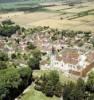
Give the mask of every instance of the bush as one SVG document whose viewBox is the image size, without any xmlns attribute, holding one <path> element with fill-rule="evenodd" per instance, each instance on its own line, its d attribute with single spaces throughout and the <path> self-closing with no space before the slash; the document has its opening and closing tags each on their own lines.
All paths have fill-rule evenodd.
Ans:
<svg viewBox="0 0 94 100">
<path fill-rule="evenodd" d="M 19 72 L 20 76 L 20 77 L 22 80 L 22 84 L 20 84 L 24 86 L 22 87 L 24 87 L 28 86 L 31 82 L 32 75 L 32 71 L 31 68 L 27 67 L 23 68 L 20 68 L 18 72 Z"/>
<path fill-rule="evenodd" d="M 6 69 L 7 67 L 7 65 L 5 61 L 0 61 L 0 71 L 2 69 Z"/>
<path fill-rule="evenodd" d="M 27 44 L 27 48 L 30 49 L 35 49 L 37 47 L 32 44 L 33 43 L 28 42 Z"/>
<path fill-rule="evenodd" d="M 8 19 L 9 20 L 6 20 L 2 21 L 2 24 L 5 25 L 10 25 L 15 24 L 15 23 Z"/>
<path fill-rule="evenodd" d="M 39 66 L 39 60 L 37 58 L 33 57 L 29 59 L 28 63 L 29 67 L 33 70 L 40 69 Z"/>
<path fill-rule="evenodd" d="M 3 25 L 5 26 L 0 26 L 0 35 L 3 36 L 9 37 L 14 34 L 17 33 L 15 32 L 21 28 L 17 25 L 9 26 L 11 25 Z"/>
<path fill-rule="evenodd" d="M 46 96 L 52 97 L 54 94 L 54 90 L 55 86 L 54 88 L 52 81 L 48 81 L 45 85 L 44 92 Z"/>
<path fill-rule="evenodd" d="M 12 55 L 11 53 L 11 58 L 14 59 L 18 58 L 17 57 L 17 56 L 14 52 Z"/>
<path fill-rule="evenodd" d="M 42 90 L 40 85 L 35 85 L 35 87 L 34 88 L 39 91 L 43 91 Z"/>
<path fill-rule="evenodd" d="M 0 51 L 0 61 L 8 61 L 8 54 L 4 52 Z"/>
</svg>

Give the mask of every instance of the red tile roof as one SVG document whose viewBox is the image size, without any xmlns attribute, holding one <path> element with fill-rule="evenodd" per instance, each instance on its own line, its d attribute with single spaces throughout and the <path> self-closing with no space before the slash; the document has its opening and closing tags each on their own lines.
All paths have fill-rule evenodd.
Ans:
<svg viewBox="0 0 94 100">
<path fill-rule="evenodd" d="M 63 51 L 62 58 L 65 63 L 74 64 L 74 65 L 78 63 L 78 59 L 79 55 L 78 51 L 75 49 L 66 49 Z"/>
</svg>

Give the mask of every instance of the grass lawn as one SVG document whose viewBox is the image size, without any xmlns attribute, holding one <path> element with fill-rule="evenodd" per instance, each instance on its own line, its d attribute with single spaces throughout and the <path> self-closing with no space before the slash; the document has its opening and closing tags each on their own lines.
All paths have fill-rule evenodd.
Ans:
<svg viewBox="0 0 94 100">
<path fill-rule="evenodd" d="M 29 88 L 29 90 L 22 96 L 20 100 L 60 100 L 60 98 L 55 97 L 55 96 L 51 98 L 50 97 L 46 97 L 43 93 L 34 89 L 34 85 L 32 84 Z"/>
</svg>

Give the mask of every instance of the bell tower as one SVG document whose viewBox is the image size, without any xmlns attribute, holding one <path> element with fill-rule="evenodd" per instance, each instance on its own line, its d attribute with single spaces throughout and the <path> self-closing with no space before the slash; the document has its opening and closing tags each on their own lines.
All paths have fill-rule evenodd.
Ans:
<svg viewBox="0 0 94 100">
<path fill-rule="evenodd" d="M 55 48 L 52 46 L 50 58 L 50 64 L 51 68 L 55 66 L 56 57 L 55 54 Z"/>
</svg>

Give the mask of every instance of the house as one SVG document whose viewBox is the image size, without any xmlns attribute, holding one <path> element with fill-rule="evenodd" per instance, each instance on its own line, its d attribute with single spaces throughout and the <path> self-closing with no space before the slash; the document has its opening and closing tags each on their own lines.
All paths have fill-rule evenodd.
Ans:
<svg viewBox="0 0 94 100">
<path fill-rule="evenodd" d="M 87 53 L 86 56 L 87 56 L 86 61 L 90 63 L 94 62 L 94 51 L 91 51 Z"/>
</svg>

